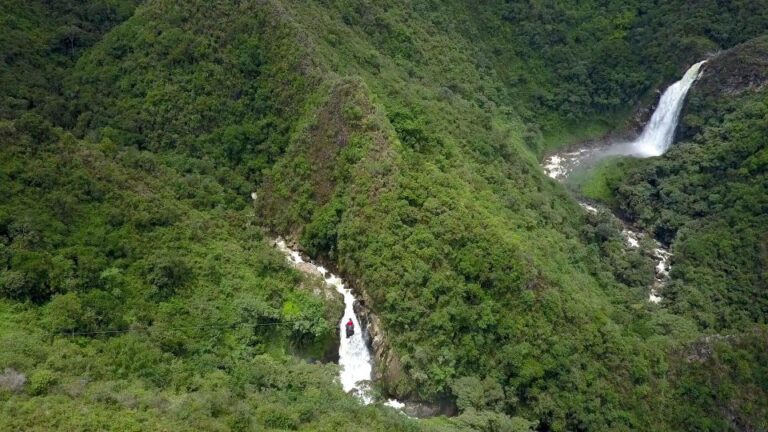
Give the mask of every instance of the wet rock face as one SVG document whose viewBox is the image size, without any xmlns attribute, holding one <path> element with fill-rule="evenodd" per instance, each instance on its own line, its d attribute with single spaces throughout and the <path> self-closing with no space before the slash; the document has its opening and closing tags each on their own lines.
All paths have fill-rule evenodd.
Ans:
<svg viewBox="0 0 768 432">
<path fill-rule="evenodd" d="M 653 99 L 651 104 L 641 104 L 635 108 L 632 115 L 627 123 L 626 129 L 623 133 L 623 135 L 617 134 L 613 134 L 618 138 L 630 140 L 634 139 L 641 134 L 643 129 L 651 118 L 658 105 L 662 95 L 662 89 L 657 89 L 653 94 Z"/>
<path fill-rule="evenodd" d="M 412 417 L 423 418 L 445 415 L 452 416 L 457 414 L 457 409 L 452 400 L 448 399 L 429 402 L 408 400 L 409 395 L 400 393 L 398 384 L 406 378 L 399 357 L 391 347 L 385 334 L 380 318 L 367 306 L 369 301 L 365 292 L 355 292 L 359 299 L 354 303 L 354 309 L 362 328 L 364 339 L 371 350 L 373 367 L 371 379 L 381 384 L 388 393 L 404 403 L 402 410 L 405 414 Z M 361 286 L 358 282 L 355 286 Z"/>
<path fill-rule="evenodd" d="M 369 315 L 372 314 L 359 300 L 354 301 L 353 310 L 357 316 L 361 326 L 361 330 L 363 333 L 363 337 L 367 345 L 371 347 L 372 344 L 369 327 Z"/>
<path fill-rule="evenodd" d="M 359 318 L 363 333 L 363 337 L 371 349 L 373 361 L 373 370 L 372 379 L 382 383 L 387 390 L 392 391 L 397 383 L 403 378 L 402 369 L 399 358 L 391 348 L 387 339 L 386 339 L 380 319 L 367 306 L 366 295 L 362 294 L 363 300 L 355 301 L 354 308 L 355 312 Z M 395 395 L 400 397 L 403 395 Z"/>
<path fill-rule="evenodd" d="M 406 402 L 402 412 L 409 416 L 419 418 L 425 418 L 443 415 L 448 416 L 452 416 L 457 414 L 456 408 L 451 402 L 446 401 L 442 403 L 436 403 Z"/>
</svg>

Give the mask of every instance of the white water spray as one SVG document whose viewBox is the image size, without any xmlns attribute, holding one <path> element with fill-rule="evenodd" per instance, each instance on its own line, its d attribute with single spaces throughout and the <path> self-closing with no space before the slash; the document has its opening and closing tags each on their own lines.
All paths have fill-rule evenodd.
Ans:
<svg viewBox="0 0 768 432">
<path fill-rule="evenodd" d="M 691 66 L 682 78 L 667 88 L 660 98 L 658 106 L 638 139 L 629 144 L 629 150 L 628 154 L 640 157 L 660 156 L 668 150 L 674 138 L 674 134 L 686 95 L 692 85 L 700 75 L 701 66 L 707 61 L 705 60 Z"/>
<path fill-rule="evenodd" d="M 363 337 L 363 331 L 359 320 L 354 311 L 354 305 L 355 299 L 350 289 L 347 288 L 341 278 L 333 274 L 323 267 L 304 260 L 299 252 L 290 249 L 282 239 L 277 239 L 274 244 L 287 258 L 292 264 L 308 272 L 321 275 L 326 283 L 334 287 L 344 297 L 345 309 L 344 314 L 338 325 L 340 337 L 339 356 L 340 374 L 339 378 L 344 392 L 354 391 L 361 401 L 366 404 L 370 404 L 373 400 L 368 389 L 368 384 L 371 379 L 371 355 Z M 351 318 L 353 322 L 355 331 L 353 335 L 347 338 L 345 333 L 345 323 Z"/>
<path fill-rule="evenodd" d="M 355 300 L 351 290 L 347 288 L 339 277 L 330 273 L 325 272 L 326 282 L 335 287 L 344 297 L 345 308 L 344 317 L 339 323 L 340 340 L 339 355 L 339 363 L 341 367 L 340 378 L 343 390 L 348 392 L 355 390 L 359 398 L 366 404 L 373 402 L 367 387 L 371 377 L 371 356 L 367 345 L 363 337 L 363 330 L 353 308 Z M 345 323 L 351 318 L 354 325 L 354 334 L 346 338 Z"/>
<path fill-rule="evenodd" d="M 603 146 L 587 146 L 560 152 L 549 156 L 543 163 L 544 169 L 548 176 L 558 180 L 564 180 L 575 170 L 587 169 L 606 157 L 623 155 L 643 158 L 662 155 L 668 150 L 672 143 L 686 95 L 692 85 L 701 75 L 701 67 L 707 60 L 692 65 L 681 79 L 668 87 L 662 95 L 658 105 L 651 118 L 644 128 L 640 136 L 632 142 L 619 142 Z"/>
</svg>

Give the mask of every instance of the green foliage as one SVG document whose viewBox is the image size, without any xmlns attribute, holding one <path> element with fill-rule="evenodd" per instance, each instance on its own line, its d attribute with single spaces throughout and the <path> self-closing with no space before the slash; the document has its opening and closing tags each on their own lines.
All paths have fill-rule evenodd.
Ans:
<svg viewBox="0 0 768 432">
<path fill-rule="evenodd" d="M 57 377 L 54 371 L 46 369 L 35 370 L 30 376 L 29 389 L 30 395 L 40 395 L 46 393 L 50 387 L 52 387 L 57 381 Z"/>
<path fill-rule="evenodd" d="M 766 285 L 762 277 L 768 221 L 766 217 L 766 171 L 759 162 L 766 148 L 765 135 L 765 119 L 768 112 L 766 93 L 762 92 L 731 98 L 707 96 L 703 99 L 694 99 L 689 107 L 690 116 L 703 115 L 710 120 L 688 141 L 677 144 L 663 157 L 624 165 L 626 175 L 610 177 L 607 182 L 615 196 L 611 202 L 620 203 L 620 209 L 665 242 L 671 243 L 674 256 L 672 264 L 672 282 L 665 293 L 673 310 L 691 317 L 703 328 L 722 329 L 737 329 L 754 322 L 763 322 L 768 308 L 768 299 L 762 294 Z"/>
<path fill-rule="evenodd" d="M 765 274 L 764 107 L 762 96 L 746 97 L 721 108 L 707 99 L 689 115 L 691 150 L 629 167 L 629 181 L 607 166 L 588 189 L 595 198 L 609 197 L 663 239 L 675 239 L 673 280 L 662 308 L 645 302 L 652 265 L 646 250 L 627 251 L 615 225 L 604 215 L 585 215 L 561 187 L 545 177 L 536 163 L 542 152 L 572 137 L 596 134 L 624 120 L 629 106 L 713 48 L 726 47 L 765 31 L 765 2 L 707 2 L 691 6 L 678 2 L 496 2 L 469 7 L 463 2 L 375 2 L 363 0 L 175 2 L 150 0 L 133 11 L 133 2 L 5 4 L 1 87 L 11 89 L 0 104 L 0 319 L 1 365 L 31 376 L 26 393 L 1 393 L 0 429 L 183 430 L 629 430 L 725 429 L 723 406 L 757 429 L 764 426 L 764 360 L 756 349 L 736 344 L 717 348 L 723 356 L 689 369 L 680 353 L 707 330 L 731 329 L 740 338 L 766 314 L 760 287 Z M 316 258 L 330 260 L 361 290 L 380 319 L 394 360 L 380 386 L 383 393 L 406 398 L 455 402 L 461 415 L 418 423 L 382 406 L 362 406 L 337 386 L 335 365 L 315 363 L 333 349 L 341 304 L 324 296 L 320 282 L 294 271 L 269 247 L 259 226 L 296 239 Z M 750 381 L 757 396 L 752 404 L 733 389 Z"/>
<path fill-rule="evenodd" d="M 650 21 L 617 3 L 607 7 L 617 18 L 608 24 L 594 13 L 596 5 L 542 5 L 533 17 L 522 5 L 506 25 L 489 16 L 492 6 L 470 15 L 452 3 L 433 10 L 417 5 L 403 7 L 367 2 L 327 2 L 321 6 L 310 3 L 294 9 L 303 29 L 321 43 L 316 48 L 331 70 L 362 77 L 366 85 L 359 93 L 378 104 L 372 109 L 360 103 L 363 119 L 351 121 L 335 113 L 349 99 L 336 82 L 320 90 L 322 102 L 308 112 L 282 160 L 266 175 L 265 201 L 256 204 L 272 228 L 285 233 L 301 231 L 301 240 L 313 254 L 332 259 L 365 290 L 375 311 L 382 317 L 391 347 L 399 354 L 404 376 L 381 382 L 385 389 L 401 397 L 441 398 L 452 392 L 465 409 L 483 410 L 477 381 L 497 384 L 502 401 L 486 404 L 497 412 L 540 419 L 544 429 L 668 429 L 667 417 L 659 419 L 648 406 L 664 406 L 666 393 L 656 392 L 669 365 L 664 353 L 670 344 L 696 335 L 692 322 L 679 320 L 680 332 L 670 331 L 668 323 L 677 320 L 645 303 L 654 268 L 647 249 L 627 252 L 616 226 L 599 217 L 582 218 L 574 205 L 541 176 L 534 157 L 541 151 L 533 126 L 522 127 L 523 120 L 535 119 L 548 132 L 588 116 L 597 124 L 618 120 L 621 110 L 661 81 L 677 75 L 679 65 L 665 59 L 649 67 L 631 36 Z M 343 135 L 348 143 L 374 143 L 353 160 L 345 160 L 336 149 Z M 595 25 L 581 36 L 595 43 L 574 42 L 567 33 L 584 21 Z M 519 72 L 508 88 L 498 76 L 510 70 L 516 64 Z M 617 169 L 604 179 L 595 195 L 608 196 L 607 182 L 619 175 Z M 512 98 L 512 90 L 530 87 L 532 97 Z M 657 23 L 685 18 L 679 10 Z M 400 44 L 422 48 L 405 56 Z M 449 22 L 460 23 L 471 31 L 455 31 Z M 676 33 L 661 41 L 661 46 L 675 43 Z M 583 58 L 585 67 L 562 67 Z M 517 42 L 499 41 L 513 32 Z M 636 392 L 627 382 L 646 389 Z M 659 317 L 648 319 L 649 308 Z M 407 39 L 392 36 L 406 31 Z"/>
<path fill-rule="evenodd" d="M 4 30 L 0 36 L 0 52 L 4 52 L 0 64 L 0 87 L 4 90 L 0 98 L 0 118 L 11 119 L 30 114 L 28 110 L 54 123 L 67 122 L 71 120 L 66 108 L 66 97 L 63 93 L 61 84 L 69 70 L 84 51 L 99 40 L 103 34 L 132 15 L 134 9 L 139 2 L 135 0 L 106 0 L 75 2 L 58 2 L 9 0 L 0 5 L 0 19 Z"/>
<path fill-rule="evenodd" d="M 602 160 L 594 166 L 590 167 L 588 171 L 576 172 L 568 179 L 569 184 L 577 190 L 579 194 L 585 198 L 605 203 L 614 207 L 618 204 L 614 196 L 611 186 L 617 182 L 621 181 L 627 169 L 631 167 L 635 159 L 620 158 L 616 157 Z"/>
<path fill-rule="evenodd" d="M 455 381 L 451 387 L 453 393 L 456 397 L 456 403 L 459 410 L 464 411 L 468 409 L 482 410 L 487 408 L 492 410 L 501 408 L 501 403 L 504 399 L 504 394 L 500 385 L 490 377 L 482 381 L 475 377 L 464 377 Z"/>
<path fill-rule="evenodd" d="M 674 420 L 673 424 L 677 429 L 692 430 L 732 430 L 743 425 L 759 430 L 768 427 L 768 406 L 765 402 L 768 385 L 768 369 L 754 365 L 765 365 L 766 357 L 767 335 L 765 326 L 759 326 L 742 334 L 725 337 L 714 336 L 702 339 L 689 348 L 678 353 L 681 361 L 672 373 L 676 396 L 692 401 L 684 410 L 671 410 Z M 712 416 L 713 411 L 720 415 Z"/>
</svg>

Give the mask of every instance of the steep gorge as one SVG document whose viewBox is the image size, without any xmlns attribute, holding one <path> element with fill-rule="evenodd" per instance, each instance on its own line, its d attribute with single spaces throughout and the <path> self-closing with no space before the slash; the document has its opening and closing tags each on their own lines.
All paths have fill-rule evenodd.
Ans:
<svg viewBox="0 0 768 432">
<path fill-rule="evenodd" d="M 760 353 L 726 339 L 692 367 L 683 352 L 712 328 L 740 330 L 760 322 L 761 308 L 736 306 L 744 297 L 732 297 L 725 328 L 686 286 L 672 285 L 669 300 L 658 306 L 646 302 L 653 263 L 639 252 L 625 250 L 621 227 L 599 215 L 586 214 L 561 186 L 541 173 L 538 159 L 544 152 L 582 136 L 600 134 L 626 120 L 627 110 L 705 53 L 765 32 L 761 2 L 734 2 L 724 15 L 714 2 L 700 2 L 693 15 L 683 2 L 489 2 L 481 7 L 461 2 L 276 1 L 174 2 L 151 0 L 80 57 L 61 84 L 67 115 L 60 123 L 41 109 L 3 122 L 0 132 L 13 145 L 4 150 L 3 186 L 8 198 L 1 214 L 3 313 L 44 335 L 44 328 L 84 332 L 119 331 L 115 337 L 87 334 L 44 350 L 34 359 L 16 350 L 3 362 L 36 378 L 27 393 L 2 393 L 12 407 L 99 400 L 90 406 L 99 426 L 113 409 L 134 426 L 218 429 L 395 430 L 726 430 L 734 424 L 760 429 L 763 405 Z M 445 401 L 459 409 L 458 417 L 416 423 L 380 406 L 361 407 L 336 384 L 337 367 L 299 361 L 320 358 L 334 340 L 340 305 L 316 295 L 312 279 L 297 275 L 266 243 L 271 234 L 281 234 L 349 281 L 378 320 L 381 395 L 426 402 Z M 683 130 L 707 143 L 721 130 L 708 131 L 709 123 L 726 118 L 726 133 L 751 136 L 759 130 L 763 94 L 756 90 L 736 121 L 714 111 L 686 111 Z M 648 178 L 648 191 L 617 183 L 610 185 L 626 211 L 663 240 L 669 224 L 637 205 L 655 200 L 632 200 L 654 189 L 653 167 L 630 166 L 630 179 Z M 135 346 L 136 369 L 101 367 L 91 382 L 79 382 L 83 370 L 55 361 L 54 347 L 107 366 L 122 346 Z M 695 401 L 686 389 L 730 388 L 730 381 L 757 387 L 757 409 L 737 397 L 729 398 L 725 416 L 720 400 Z M 58 157 L 90 168 L 97 160 L 109 174 L 94 183 L 77 176 L 58 177 Z M 122 179 L 160 179 L 148 185 L 138 181 L 126 204 L 116 208 Z M 184 319 L 196 326 L 238 321 L 238 327 L 197 332 L 180 329 Z M 79 197 L 74 201 L 32 197 L 45 187 Z M 741 170 L 762 175 L 761 151 L 757 147 Z M 23 207 L 34 201 L 51 222 L 39 227 Z M 88 212 L 95 214 L 81 232 L 68 232 L 64 227 Z M 11 428 L 35 423 L 30 410 L 11 422 Z M 761 194 L 740 203 L 759 214 Z M 201 234 L 214 231 L 216 241 L 201 248 Z M 27 286 L 36 288 L 34 304 L 24 304 Z M 671 306 L 673 299 L 689 295 L 689 307 Z M 82 320 L 56 321 L 49 316 L 69 317 L 82 310 Z M 721 372 L 718 383 L 706 382 L 710 368 Z M 759 325 L 744 341 L 762 341 Z M 698 275 L 723 264 L 713 258 Z M 248 197 L 255 191 L 257 210 L 254 218 Z M 48 262 L 55 271 L 31 276 Z M 745 280 L 759 279 L 757 270 L 744 271 Z M 653 208 L 666 219 L 668 202 Z M 745 361 L 751 376 L 737 376 Z M 67 424 L 75 428 L 89 419 L 77 418 Z M 145 417 L 127 420 L 134 408 Z"/>
</svg>

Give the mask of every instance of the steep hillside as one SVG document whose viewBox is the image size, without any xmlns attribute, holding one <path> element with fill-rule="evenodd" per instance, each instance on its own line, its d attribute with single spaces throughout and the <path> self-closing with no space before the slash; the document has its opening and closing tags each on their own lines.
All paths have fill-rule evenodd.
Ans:
<svg viewBox="0 0 768 432">
<path fill-rule="evenodd" d="M 11 347 L 0 360 L 7 428 L 314 430 L 701 430 L 760 429 L 765 406 L 763 358 L 752 342 L 764 340 L 764 330 L 743 331 L 760 321 L 764 263 L 739 256 L 744 290 L 760 300 L 745 307 L 729 307 L 727 320 L 714 319 L 711 308 L 696 301 L 694 277 L 722 280 L 730 262 L 680 252 L 698 268 L 677 263 L 668 303 L 660 307 L 645 301 L 653 265 L 648 256 L 625 248 L 617 226 L 604 215 L 589 215 L 537 166 L 543 150 L 576 136 L 595 135 L 624 122 L 630 109 L 691 59 L 766 31 L 762 2 L 732 2 L 724 14 L 714 1 L 656 6 L 648 2 L 406 2 L 254 0 L 221 2 L 149 0 L 87 50 L 71 56 L 47 76 L 53 88 L 18 68 L 32 60 L 48 65 L 57 61 L 21 51 L 2 70 L 9 89 L 3 136 L 0 220 L 0 288 L 4 321 L 0 335 Z M 376 391 L 383 396 L 454 406 L 458 417 L 415 422 L 379 405 L 363 407 L 334 384 L 335 365 L 313 363 L 333 348 L 340 306 L 313 281 L 296 273 L 268 246 L 269 235 L 283 235 L 351 280 L 366 309 L 380 319 Z M 706 97 L 690 111 L 686 127 L 708 147 L 699 155 L 717 160 L 719 145 L 759 137 L 763 92 L 751 89 L 724 109 Z M 706 222 L 732 226 L 732 238 L 741 235 L 741 222 L 760 235 L 762 190 L 746 192 L 751 219 L 740 222 L 724 211 Z M 41 20 L 49 29 L 57 25 L 55 10 L 40 2 L 34 9 L 3 9 L 7 21 Z M 731 152 L 738 175 L 755 173 L 738 186 L 762 188 L 759 148 L 751 160 Z M 632 198 L 658 185 L 651 180 L 639 193 L 635 184 L 614 185 L 628 211 L 642 213 Z M 740 335 L 711 345 L 702 336 L 710 329 L 731 329 Z M 671 230 L 705 236 L 683 217 Z M 51 102 L 18 103 L 30 93 L 53 94 Z M 643 223 L 665 236 L 666 225 L 652 215 Z M 630 164 L 631 179 L 646 175 L 650 165 Z M 756 399 L 741 398 L 733 386 L 749 386 Z M 686 354 L 704 340 L 707 354 L 692 358 Z M 31 25 L 19 26 L 21 36 L 35 35 Z M 761 252 L 765 241 L 753 240 L 748 246 Z M 647 164 L 675 164 L 667 157 Z"/>
<path fill-rule="evenodd" d="M 51 121 L 67 123 L 71 121 L 62 92 L 62 83 L 67 71 L 85 50 L 99 40 L 103 34 L 132 15 L 139 0 L 112 0 L 79 2 L 61 1 L 52 2 L 7 0 L 0 4 L 0 23 L 3 29 L 0 39 L 0 45 L 3 49 L 0 59 L 0 86 L 3 90 L 0 101 L 0 119 L 15 118 L 29 110 L 36 112 Z"/>
<path fill-rule="evenodd" d="M 302 276 L 285 266 L 283 256 L 267 247 L 248 207 L 226 204 L 236 197 L 216 181 L 215 168 L 198 163 L 198 172 L 185 174 L 168 167 L 164 158 L 131 148 L 119 149 L 107 138 L 98 143 L 80 142 L 65 132 L 31 128 L 24 118 L 0 124 L 4 148 L 0 161 L 2 192 L 0 211 L 1 325 L 0 394 L 3 400 L 0 430 L 90 429 L 95 430 L 204 430 L 305 427 L 310 430 L 337 430 L 339 412 L 361 416 L 359 423 L 394 431 L 402 421 L 399 414 L 372 413 L 347 396 L 335 384 L 336 367 L 308 364 L 295 357 L 320 359 L 336 338 L 335 323 L 342 310 L 337 301 L 326 297 L 318 282 Z"/>
<path fill-rule="evenodd" d="M 0 120 L 0 296 L 0 339 L 4 348 L 0 358 L 0 430 L 244 430 L 284 429 L 326 430 L 413 430 L 414 426 L 400 414 L 362 405 L 336 385 L 337 366 L 316 363 L 337 347 L 335 325 L 342 307 L 320 282 L 289 269 L 281 255 L 268 246 L 243 190 L 250 190 L 244 178 L 215 162 L 186 154 L 152 153 L 120 141 L 127 136 L 116 130 L 91 133 L 82 141 L 43 118 L 49 103 L 60 106 L 59 93 L 31 105 L 14 120 Z M 9 72 L 20 83 L 14 90 L 44 92 L 40 75 Z M 35 51 L 15 62 L 47 61 Z M 227 132 L 236 146 L 245 132 Z M 49 19 L 42 11 L 36 19 Z"/>
<path fill-rule="evenodd" d="M 767 137 L 768 94 L 767 90 L 768 39 L 761 37 L 731 48 L 708 61 L 703 77 L 693 86 L 679 129 L 680 140 L 663 157 L 641 160 L 621 160 L 606 167 L 613 174 L 604 176 L 612 203 L 636 223 L 672 245 L 671 282 L 664 290 L 664 307 L 677 315 L 688 317 L 707 335 L 673 357 L 672 382 L 676 384 L 676 398 L 696 395 L 688 409 L 673 414 L 680 428 L 703 430 L 761 430 L 766 428 L 768 384 L 763 356 L 766 351 L 765 318 L 768 311 L 767 281 L 768 219 Z"/>
<path fill-rule="evenodd" d="M 694 86 L 681 125 L 682 142 L 675 145 L 667 155 L 659 159 L 628 162 L 623 176 L 611 187 L 628 215 L 674 247 L 673 282 L 668 291 L 669 305 L 673 310 L 693 316 L 702 327 L 719 330 L 740 328 L 754 322 L 764 323 L 768 306 L 765 252 L 768 247 L 768 178 L 767 152 L 768 76 L 768 39 L 763 37 L 738 46 L 712 59 L 707 65 L 702 79 Z"/>
</svg>

